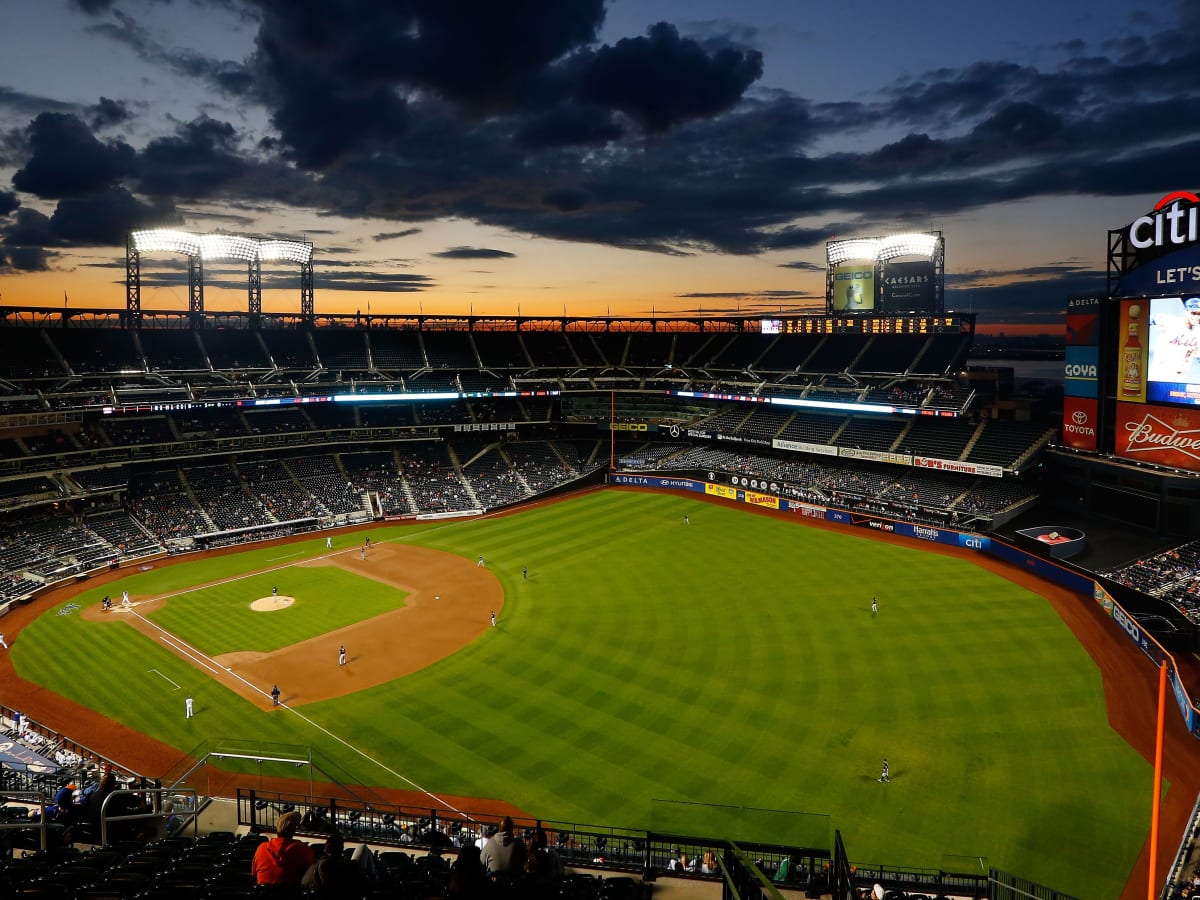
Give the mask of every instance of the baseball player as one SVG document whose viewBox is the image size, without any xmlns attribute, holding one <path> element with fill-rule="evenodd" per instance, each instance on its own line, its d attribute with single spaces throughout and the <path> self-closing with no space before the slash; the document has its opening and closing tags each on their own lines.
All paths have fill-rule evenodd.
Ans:
<svg viewBox="0 0 1200 900">
<path fill-rule="evenodd" d="M 873 596 L 871 606 L 871 611 L 873 616 L 877 614 L 878 608 L 877 596 Z"/>
<path fill-rule="evenodd" d="M 193 697 L 189 696 L 185 700 L 185 718 L 191 719 L 194 714 Z"/>
<path fill-rule="evenodd" d="M 342 644 L 339 649 L 338 664 L 340 666 L 345 666 L 347 658 L 346 649 Z"/>
<path fill-rule="evenodd" d="M 890 783 L 889 766 L 888 760 L 884 756 L 882 763 L 882 772 L 880 777 L 878 780 L 882 783 Z"/>
</svg>

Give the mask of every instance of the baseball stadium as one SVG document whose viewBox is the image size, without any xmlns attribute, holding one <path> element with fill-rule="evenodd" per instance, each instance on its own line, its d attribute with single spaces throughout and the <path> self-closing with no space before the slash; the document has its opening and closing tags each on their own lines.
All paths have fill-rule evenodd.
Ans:
<svg viewBox="0 0 1200 900">
<path fill-rule="evenodd" d="M 145 230 L 129 234 L 124 309 L 0 307 L 0 708 L 5 892 L 55 898 L 264 896 L 250 877 L 252 855 L 277 827 L 318 848 L 336 830 L 370 875 L 355 897 L 465 897 L 453 864 L 510 831 L 555 867 L 493 886 L 488 897 L 1131 898 L 1184 896 L 1200 858 L 1195 839 L 1200 788 L 1200 459 L 1188 434 L 1200 400 L 1175 355 L 1192 299 L 1155 294 L 1152 272 L 1200 249 L 1142 246 L 1141 219 L 1110 234 L 1109 295 L 1068 300 L 1061 396 L 1022 401 L 1000 368 L 970 365 L 976 318 L 945 309 L 943 234 L 904 234 L 829 243 L 825 313 L 786 317 L 617 318 L 319 314 L 311 243 Z M 140 271 L 171 255 L 188 260 L 188 310 L 143 309 Z M 203 262 L 250 263 L 245 310 L 206 310 Z M 299 267 L 296 313 L 263 313 L 261 264 Z"/>
</svg>

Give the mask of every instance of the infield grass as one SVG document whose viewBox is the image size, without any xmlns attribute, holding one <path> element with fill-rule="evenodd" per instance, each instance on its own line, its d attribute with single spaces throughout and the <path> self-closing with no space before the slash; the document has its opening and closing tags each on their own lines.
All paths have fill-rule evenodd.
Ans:
<svg viewBox="0 0 1200 900">
<path fill-rule="evenodd" d="M 1045 599 L 959 559 L 675 496 L 606 490 L 497 519 L 433 523 L 371 531 L 372 541 L 399 540 L 439 548 L 472 561 L 482 553 L 506 590 L 499 626 L 449 658 L 395 682 L 300 709 L 303 714 L 429 791 L 505 799 L 543 819 L 653 827 L 657 800 L 695 803 L 670 809 L 702 836 L 730 816 L 705 812 L 704 804 L 822 814 L 843 832 L 852 860 L 940 868 L 955 856 L 982 856 L 993 865 L 1084 898 L 1119 895 L 1148 830 L 1149 765 L 1108 727 L 1100 673 Z M 369 784 L 409 787 L 297 718 L 259 711 L 130 628 L 47 614 L 23 631 L 12 652 L 20 674 L 184 750 L 206 737 L 312 745 Z M 287 551 L 294 561 L 325 552 L 323 539 L 189 562 L 127 579 L 135 595 L 162 593 L 284 563 L 265 561 Z M 195 693 L 200 716 L 184 721 L 181 696 L 161 675 Z M 773 833 L 737 836 L 788 842 L 786 817 L 773 817 Z M 204 647 L 201 620 L 180 624 Z M 877 782 L 883 756 L 890 760 L 892 784 Z M 210 646 L 233 650 L 232 637 L 220 634 Z M 817 821 L 798 817 L 797 834 Z"/>
</svg>

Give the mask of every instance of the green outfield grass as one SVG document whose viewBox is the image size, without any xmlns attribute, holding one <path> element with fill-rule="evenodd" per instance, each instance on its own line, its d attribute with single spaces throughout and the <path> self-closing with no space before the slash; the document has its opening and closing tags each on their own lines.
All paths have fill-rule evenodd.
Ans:
<svg viewBox="0 0 1200 900">
<path fill-rule="evenodd" d="M 175 594 L 166 605 L 147 618 L 211 656 L 247 649 L 267 653 L 404 606 L 405 593 L 382 583 L 329 565 L 221 579 L 215 584 Z M 271 596 L 274 587 L 296 602 L 266 617 L 249 609 L 253 600 Z"/>
<path fill-rule="evenodd" d="M 740 817 L 706 813 L 702 804 L 828 814 L 855 860 L 939 868 L 953 856 L 984 856 L 990 864 L 1082 897 L 1117 896 L 1146 836 L 1150 767 L 1108 727 L 1100 673 L 1044 599 L 958 559 L 679 497 L 609 490 L 497 519 L 432 523 L 371 532 L 373 541 L 398 540 L 439 548 L 472 560 L 482 552 L 507 593 L 498 627 L 444 661 L 398 681 L 298 711 L 430 792 L 502 798 L 547 819 L 648 828 L 668 801 L 690 801 L 695 834 Z M 46 614 L 24 631 L 11 652 L 21 674 L 184 750 L 207 738 L 310 744 L 370 785 L 409 786 L 293 715 L 261 712 L 129 628 Z M 324 553 L 324 538 L 141 573 L 104 590 L 162 594 Z M 185 722 L 180 694 L 166 679 L 195 694 L 199 716 Z M 305 569 L 270 573 L 267 583 L 288 584 Z M 746 815 L 785 831 L 788 816 Z M 883 756 L 891 761 L 892 784 L 877 783 Z M 211 646 L 250 650 L 223 634 Z M 189 611 L 190 640 L 205 641 Z M 97 601 L 103 591 L 84 590 L 82 600 Z M 688 817 L 688 807 L 672 805 L 670 815 Z"/>
</svg>

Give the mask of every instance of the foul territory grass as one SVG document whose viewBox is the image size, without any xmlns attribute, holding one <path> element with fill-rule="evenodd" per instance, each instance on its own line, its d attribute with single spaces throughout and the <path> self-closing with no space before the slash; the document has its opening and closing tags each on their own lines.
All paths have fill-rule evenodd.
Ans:
<svg viewBox="0 0 1200 900">
<path fill-rule="evenodd" d="M 664 816 L 698 834 L 742 828 L 741 838 L 787 841 L 828 823 L 841 830 L 854 860 L 940 868 L 969 856 L 1082 897 L 1118 895 L 1146 835 L 1149 766 L 1108 727 L 1100 673 L 1044 599 L 959 559 L 679 497 L 608 490 L 504 517 L 371 531 L 373 541 L 397 540 L 437 547 L 471 562 L 482 553 L 506 590 L 499 625 L 454 655 L 413 675 L 357 694 L 302 707 L 302 714 L 428 791 L 501 798 L 543 818 L 650 828 Z M 47 614 L 25 630 L 12 653 L 21 674 L 184 750 L 205 738 L 309 744 L 367 784 L 411 787 L 293 715 L 259 711 L 129 628 Z M 163 593 L 297 561 L 324 552 L 323 539 L 277 548 L 190 562 L 126 579 L 135 595 Z M 184 721 L 181 695 L 168 680 L 195 694 L 201 716 Z M 200 645 L 236 650 L 227 635 L 205 645 L 201 620 L 185 624 Z M 271 572 L 267 581 L 291 584 L 295 569 Z M 883 756 L 890 760 L 892 784 L 877 782 Z"/>
</svg>

